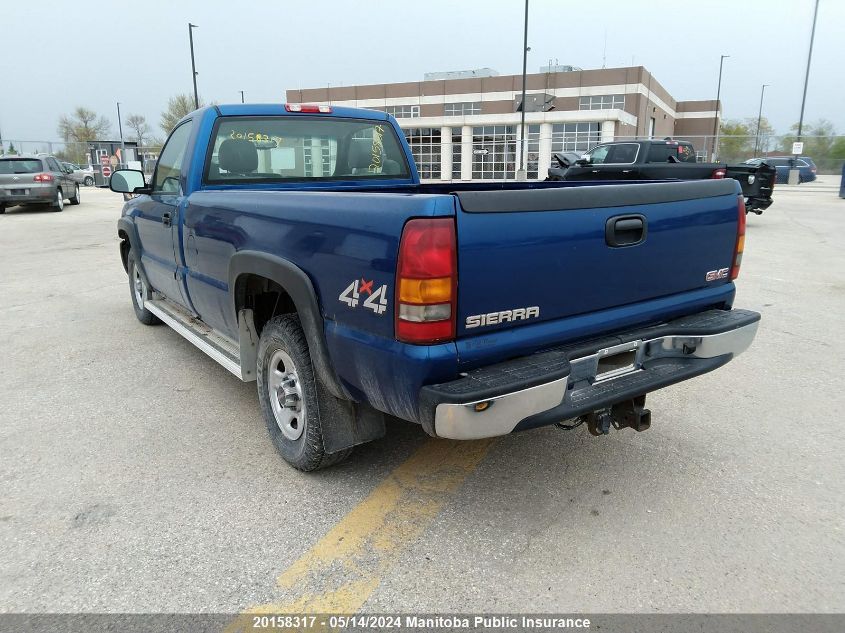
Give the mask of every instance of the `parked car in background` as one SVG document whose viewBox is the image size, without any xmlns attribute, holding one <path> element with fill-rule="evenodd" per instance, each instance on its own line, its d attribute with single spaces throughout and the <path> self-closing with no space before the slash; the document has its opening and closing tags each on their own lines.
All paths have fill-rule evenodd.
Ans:
<svg viewBox="0 0 845 633">
<path fill-rule="evenodd" d="M 80 186 L 73 178 L 71 169 L 60 164 L 54 156 L 40 155 L 35 157 L 19 156 L 5 156 L 0 159 L 0 214 L 5 213 L 7 207 L 18 205 L 41 204 L 49 204 L 57 211 L 63 211 L 66 198 L 73 206 L 80 203 Z"/>
<path fill-rule="evenodd" d="M 769 165 L 776 168 L 777 174 L 777 183 L 787 183 L 789 170 L 794 166 L 799 169 L 799 183 L 816 181 L 817 167 L 812 159 L 806 156 L 799 156 L 796 162 L 795 156 L 774 156 L 772 157 L 753 158 L 745 161 L 745 164 L 757 166 L 764 162 Z"/>
<path fill-rule="evenodd" d="M 63 162 L 62 165 L 71 169 L 73 173 L 71 175 L 75 182 L 89 186 L 93 186 L 95 182 L 93 166 L 82 166 L 78 164 L 66 162 Z"/>
</svg>

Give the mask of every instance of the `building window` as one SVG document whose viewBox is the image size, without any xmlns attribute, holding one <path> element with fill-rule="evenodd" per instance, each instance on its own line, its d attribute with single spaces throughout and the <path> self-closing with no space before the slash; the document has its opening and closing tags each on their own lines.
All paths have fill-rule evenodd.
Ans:
<svg viewBox="0 0 845 633">
<path fill-rule="evenodd" d="M 389 106 L 385 107 L 385 112 L 397 118 L 420 118 L 420 105 L 401 105 L 399 106 Z"/>
<path fill-rule="evenodd" d="M 623 109 L 625 100 L 624 95 L 620 94 L 616 95 L 583 96 L 579 98 L 579 110 L 585 110 L 621 109 Z"/>
<path fill-rule="evenodd" d="M 472 178 L 477 179 L 512 179 L 515 175 L 516 141 L 515 126 L 498 126 L 479 126 L 473 127 L 473 164 Z"/>
<path fill-rule="evenodd" d="M 462 127 L 452 127 L 452 179 L 461 179 L 461 174 L 462 146 L 461 141 Z"/>
<path fill-rule="evenodd" d="M 441 135 L 440 128 L 408 128 L 403 131 L 410 146 L 420 178 L 425 179 L 441 179 Z"/>
<path fill-rule="evenodd" d="M 529 125 L 527 139 L 527 179 L 538 179 L 539 148 L 540 130 L 540 125 Z"/>
<path fill-rule="evenodd" d="M 310 177 L 322 177 L 331 176 L 334 163 L 336 162 L 336 143 L 331 143 L 329 139 L 325 138 L 305 138 L 303 141 L 303 150 L 304 168 L 305 176 Z"/>
<path fill-rule="evenodd" d="M 444 106 L 444 116 L 455 116 L 481 114 L 481 102 L 460 102 L 458 103 L 446 103 Z"/>
<path fill-rule="evenodd" d="M 560 152 L 586 152 L 601 141 L 600 124 L 596 122 L 594 123 L 575 123 L 555 124 L 552 126 L 551 153 Z"/>
</svg>

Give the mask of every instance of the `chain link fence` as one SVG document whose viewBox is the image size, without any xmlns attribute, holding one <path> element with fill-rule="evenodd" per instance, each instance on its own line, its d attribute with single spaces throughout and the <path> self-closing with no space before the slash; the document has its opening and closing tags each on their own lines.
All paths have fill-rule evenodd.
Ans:
<svg viewBox="0 0 845 633">
<path fill-rule="evenodd" d="M 421 177 L 429 181 L 491 180 L 515 180 L 521 157 L 521 141 L 519 133 L 485 135 L 483 140 L 475 138 L 463 143 L 459 137 L 451 143 L 440 143 L 440 128 L 432 128 L 427 135 L 412 134 L 408 139 Z M 91 168 L 99 174 L 105 156 L 113 168 L 129 166 L 142 169 L 148 176 L 152 173 L 161 150 L 160 146 L 140 146 L 127 142 L 127 153 L 118 160 L 120 143 L 115 141 L 100 141 L 92 143 L 69 143 L 58 141 L 3 139 L 0 143 L 0 154 L 51 154 L 65 161 Z M 796 139 L 794 135 L 731 136 L 721 135 L 716 139 L 711 136 L 681 136 L 674 139 L 689 141 L 694 145 L 698 162 L 709 162 L 717 141 L 718 161 L 735 164 L 757 157 L 767 158 L 791 156 L 792 144 Z M 529 134 L 526 143 L 527 176 L 529 180 L 544 179 L 554 153 L 564 152 L 584 153 L 600 142 L 599 136 L 559 135 L 546 139 Z M 845 135 L 831 136 L 803 136 L 804 149 L 801 155 L 813 159 L 818 175 L 840 175 L 845 163 Z M 615 136 L 614 141 L 640 140 L 645 137 Z"/>
</svg>

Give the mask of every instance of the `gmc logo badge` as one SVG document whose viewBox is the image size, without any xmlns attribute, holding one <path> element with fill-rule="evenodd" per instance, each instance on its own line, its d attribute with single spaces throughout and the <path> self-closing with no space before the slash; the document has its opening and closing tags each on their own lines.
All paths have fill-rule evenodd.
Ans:
<svg viewBox="0 0 845 633">
<path fill-rule="evenodd" d="M 729 268 L 722 268 L 717 270 L 707 272 L 705 278 L 707 282 L 715 281 L 721 279 L 727 278 L 729 275 Z"/>
</svg>

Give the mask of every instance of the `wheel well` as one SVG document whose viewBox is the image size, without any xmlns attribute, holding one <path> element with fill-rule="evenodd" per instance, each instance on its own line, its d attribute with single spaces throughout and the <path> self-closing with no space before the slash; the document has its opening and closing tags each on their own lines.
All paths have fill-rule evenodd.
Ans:
<svg viewBox="0 0 845 633">
<path fill-rule="evenodd" d="M 283 314 L 292 314 L 297 312 L 296 306 L 287 291 L 277 282 L 262 276 L 251 274 L 244 274 L 237 278 L 235 286 L 235 303 L 236 313 L 244 308 L 252 309 L 254 325 L 257 333 L 260 334 L 265 324 L 274 317 Z"/>
<path fill-rule="evenodd" d="M 120 254 L 122 262 L 124 268 L 128 273 L 128 257 L 131 246 L 128 235 L 123 229 L 118 230 L 118 235 L 121 240 L 120 245 Z"/>
</svg>

